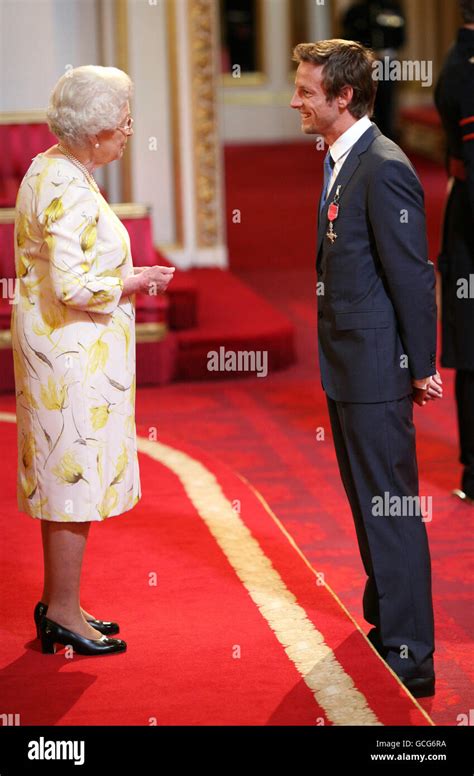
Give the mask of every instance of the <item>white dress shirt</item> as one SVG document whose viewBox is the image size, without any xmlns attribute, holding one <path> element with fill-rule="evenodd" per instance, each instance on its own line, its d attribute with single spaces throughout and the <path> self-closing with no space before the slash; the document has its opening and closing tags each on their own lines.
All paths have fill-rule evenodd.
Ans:
<svg viewBox="0 0 474 776">
<path fill-rule="evenodd" d="M 354 123 L 341 135 L 337 139 L 329 148 L 330 154 L 335 163 L 329 183 L 328 191 L 328 195 L 350 151 L 354 145 L 365 132 L 370 127 L 372 123 L 369 117 L 366 115 Z"/>
</svg>

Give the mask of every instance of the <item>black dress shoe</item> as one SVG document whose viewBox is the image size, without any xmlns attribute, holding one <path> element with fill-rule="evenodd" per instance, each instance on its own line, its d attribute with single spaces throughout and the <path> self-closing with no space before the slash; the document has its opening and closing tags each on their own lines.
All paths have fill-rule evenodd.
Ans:
<svg viewBox="0 0 474 776">
<path fill-rule="evenodd" d="M 435 679 L 434 675 L 421 677 L 405 677 L 398 675 L 400 680 L 411 693 L 415 697 L 428 697 L 435 695 Z M 367 634 L 368 639 L 384 660 L 387 657 L 388 651 L 383 645 L 381 641 L 380 636 L 376 628 L 372 628 Z"/>
<path fill-rule="evenodd" d="M 88 639 L 63 627 L 57 623 L 43 616 L 40 623 L 41 643 L 43 654 L 54 654 L 56 651 L 56 644 L 72 647 L 76 653 L 83 655 L 96 656 L 125 652 L 127 647 L 126 642 L 120 639 L 111 639 L 104 635 L 99 639 Z"/>
<path fill-rule="evenodd" d="M 103 621 L 94 619 L 86 620 L 91 626 L 102 634 L 110 636 L 119 633 L 120 629 L 119 625 L 115 622 Z M 41 618 L 46 615 L 49 606 L 41 602 L 38 602 L 34 610 L 34 618 L 37 634 L 37 638 L 41 638 L 40 627 Z"/>
<path fill-rule="evenodd" d="M 421 677 L 407 677 L 399 676 L 400 680 L 413 696 L 417 698 L 434 696 L 435 692 L 435 676 Z"/>
</svg>

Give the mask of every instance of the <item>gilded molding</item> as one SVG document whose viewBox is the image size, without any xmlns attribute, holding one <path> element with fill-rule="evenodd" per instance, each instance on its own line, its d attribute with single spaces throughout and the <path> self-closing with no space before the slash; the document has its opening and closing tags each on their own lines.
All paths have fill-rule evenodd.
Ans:
<svg viewBox="0 0 474 776">
<path fill-rule="evenodd" d="M 218 168 L 218 153 L 219 145 L 216 104 L 217 83 L 216 74 L 216 4 L 211 0 L 189 0 L 189 31 L 193 129 L 193 138 L 195 181 L 196 231 L 198 247 L 205 248 L 217 246 L 219 239 L 218 195 L 219 191 Z"/>
<path fill-rule="evenodd" d="M 46 123 L 46 111 L 42 110 L 32 110 L 28 111 L 0 112 L 0 125 L 19 124 L 41 124 Z"/>
<path fill-rule="evenodd" d="M 151 215 L 151 207 L 148 205 L 130 202 L 125 202 L 121 203 L 116 203 L 110 204 L 111 208 L 120 219 L 124 218 L 129 219 L 139 219 Z"/>
<path fill-rule="evenodd" d="M 123 202 L 110 204 L 111 209 L 114 211 L 119 218 L 137 219 L 149 216 L 151 214 L 151 210 L 150 206 L 142 204 L 130 202 Z M 10 223 L 14 223 L 15 219 L 15 208 L 0 208 L 0 224 Z"/>
<path fill-rule="evenodd" d="M 0 208 L 0 224 L 14 224 L 15 220 L 15 208 Z"/>
</svg>

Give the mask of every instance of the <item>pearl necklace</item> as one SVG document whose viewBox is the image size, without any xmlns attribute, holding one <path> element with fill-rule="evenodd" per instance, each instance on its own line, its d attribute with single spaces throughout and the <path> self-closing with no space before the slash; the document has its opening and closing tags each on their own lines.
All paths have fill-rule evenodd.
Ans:
<svg viewBox="0 0 474 776">
<path fill-rule="evenodd" d="M 62 152 L 70 161 L 82 171 L 86 178 L 89 183 L 96 192 L 100 191 L 96 181 L 92 175 L 82 162 L 80 162 L 77 158 L 73 156 L 68 152 L 59 144 L 57 144 L 58 150 Z"/>
</svg>

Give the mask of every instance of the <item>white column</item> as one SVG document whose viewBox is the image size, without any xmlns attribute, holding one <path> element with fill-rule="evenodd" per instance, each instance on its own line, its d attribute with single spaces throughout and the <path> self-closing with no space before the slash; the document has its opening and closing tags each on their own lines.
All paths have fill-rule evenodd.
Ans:
<svg viewBox="0 0 474 776">
<path fill-rule="evenodd" d="M 306 0 L 307 6 L 307 14 L 309 29 L 309 36 L 307 42 L 314 42 L 318 40 L 324 40 L 333 37 L 331 29 L 331 19 L 329 6 L 330 0 Z"/>
</svg>

